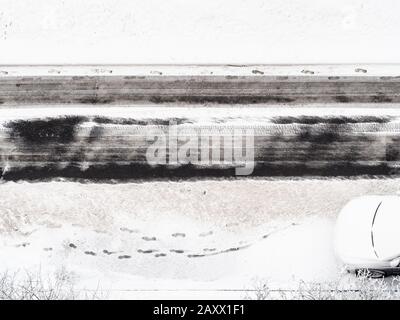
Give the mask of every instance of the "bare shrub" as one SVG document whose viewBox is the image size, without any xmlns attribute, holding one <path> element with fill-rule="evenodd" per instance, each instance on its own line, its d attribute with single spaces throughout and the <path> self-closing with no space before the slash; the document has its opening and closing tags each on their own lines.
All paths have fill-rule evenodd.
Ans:
<svg viewBox="0 0 400 320">
<path fill-rule="evenodd" d="M 289 299 L 300 300 L 400 300 L 400 278 L 398 277 L 375 279 L 371 278 L 367 271 L 355 277 L 340 277 L 335 281 L 319 283 L 320 282 L 308 282 L 300 281 L 297 288 L 288 290 L 280 289 L 273 289 L 269 287 L 267 282 L 261 283 L 259 282 L 250 290 L 251 294 L 247 294 L 245 298 L 259 300 L 274 299 L 285 300 Z"/>
<path fill-rule="evenodd" d="M 63 267 L 61 270 L 57 270 L 54 275 L 43 276 L 41 272 L 34 273 L 26 272 L 22 275 L 21 272 L 16 272 L 12 274 L 6 272 L 0 275 L 0 300 L 53 300 L 98 299 L 103 299 L 104 297 L 102 293 L 97 289 L 89 292 L 84 290 L 79 290 L 75 289 L 71 276 Z"/>
<path fill-rule="evenodd" d="M 260 280 L 256 280 L 253 286 L 253 290 L 251 290 L 252 295 L 248 295 L 248 293 L 245 297 L 245 299 L 252 300 L 270 300 L 271 298 L 271 291 L 269 286 L 267 282 Z"/>
</svg>

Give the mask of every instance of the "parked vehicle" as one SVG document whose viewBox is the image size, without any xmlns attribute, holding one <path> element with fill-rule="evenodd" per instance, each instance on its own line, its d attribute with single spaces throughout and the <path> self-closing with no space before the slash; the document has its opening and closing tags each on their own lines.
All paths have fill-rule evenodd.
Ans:
<svg viewBox="0 0 400 320">
<path fill-rule="evenodd" d="M 346 266 L 347 270 L 351 272 L 367 272 L 373 278 L 400 274 L 400 196 L 363 196 L 350 201 L 341 211 L 337 220 L 335 231 L 335 250 L 338 257 Z"/>
</svg>

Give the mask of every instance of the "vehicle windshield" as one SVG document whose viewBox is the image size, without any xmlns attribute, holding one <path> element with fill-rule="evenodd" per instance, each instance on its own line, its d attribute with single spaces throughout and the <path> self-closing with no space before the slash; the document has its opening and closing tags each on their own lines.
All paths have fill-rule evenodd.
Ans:
<svg viewBox="0 0 400 320">
<path fill-rule="evenodd" d="M 400 197 L 388 197 L 378 206 L 374 219 L 372 229 L 372 239 L 375 252 L 380 259 L 385 259 L 392 258 L 400 254 L 400 234 L 399 230 L 400 222 Z"/>
</svg>

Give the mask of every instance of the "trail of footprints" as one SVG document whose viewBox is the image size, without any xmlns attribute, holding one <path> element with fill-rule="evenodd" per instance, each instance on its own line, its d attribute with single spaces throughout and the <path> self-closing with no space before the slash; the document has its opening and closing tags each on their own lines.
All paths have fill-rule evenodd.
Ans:
<svg viewBox="0 0 400 320">
<path fill-rule="evenodd" d="M 252 243 L 248 243 L 240 241 L 238 246 L 224 249 L 218 249 L 214 247 L 207 247 L 202 249 L 202 251 L 194 253 L 178 248 L 169 249 L 170 254 L 185 255 L 189 258 L 196 258 L 216 255 L 225 253 L 238 251 L 250 247 L 255 242 L 265 239 L 271 235 L 274 231 L 263 235 L 257 239 Z M 155 249 L 137 249 L 136 252 L 142 254 L 151 255 L 152 253 L 155 258 L 166 257 L 168 253 Z M 126 254 L 120 251 L 111 251 L 104 249 L 99 253 L 108 256 L 115 256 L 121 260 L 133 258 L 130 254 Z M 135 229 L 130 229 L 122 226 L 119 231 L 134 234 L 139 234 L 141 230 Z M 141 239 L 147 242 L 155 242 L 160 239 L 154 236 L 142 236 Z M 186 238 L 186 234 L 182 232 L 178 232 L 171 234 L 171 237 L 178 238 Z M 213 235 L 214 231 L 208 231 L 198 234 L 198 237 L 208 237 Z M 89 250 L 84 250 L 83 253 L 89 256 L 98 256 L 97 252 Z M 77 245 L 72 242 L 67 245 L 72 250 L 79 249 Z M 27 247 L 30 243 L 25 242 L 15 246 L 18 247 Z M 48 252 L 54 249 L 50 247 L 46 247 L 42 249 Z"/>
<path fill-rule="evenodd" d="M 222 253 L 227 251 L 227 250 L 217 251 L 217 248 L 204 248 L 203 251 L 205 253 L 197 254 L 187 254 L 187 257 L 200 257 L 212 254 Z M 138 249 L 137 252 L 143 254 L 154 254 L 154 257 L 166 257 L 168 253 L 160 252 L 156 249 Z M 133 256 L 125 254 L 120 254 L 122 252 L 112 251 L 105 249 L 101 251 L 103 254 L 108 256 L 115 255 L 119 254 L 118 259 L 129 259 Z M 137 229 L 130 229 L 125 227 L 121 227 L 119 231 L 133 234 L 133 233 L 137 234 L 141 232 Z M 142 236 L 141 239 L 148 242 L 157 241 L 157 237 L 153 236 Z M 186 233 L 181 232 L 177 232 L 170 235 L 175 238 L 186 238 Z M 187 251 L 180 249 L 170 249 L 168 252 L 182 255 Z M 201 233 L 197 236 L 201 237 L 205 237 L 213 235 L 213 231 L 209 231 L 207 232 Z M 87 250 L 82 253 L 92 256 L 97 256 L 97 252 Z M 77 245 L 73 243 L 69 243 L 68 247 L 72 249 L 78 249 Z M 44 248 L 45 251 L 49 251 L 53 248 Z M 238 248 L 232 248 L 228 250 L 233 251 Z"/>
</svg>

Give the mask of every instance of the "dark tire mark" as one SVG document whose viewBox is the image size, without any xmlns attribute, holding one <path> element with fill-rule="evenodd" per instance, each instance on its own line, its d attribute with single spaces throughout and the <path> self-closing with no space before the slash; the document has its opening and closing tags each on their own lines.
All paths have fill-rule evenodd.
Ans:
<svg viewBox="0 0 400 320">
<path fill-rule="evenodd" d="M 256 94 L 252 95 L 239 95 L 231 96 L 225 95 L 208 95 L 176 96 L 153 96 L 148 98 L 149 101 L 156 104 L 171 103 L 186 103 L 205 104 L 209 103 L 224 104 L 252 104 L 275 103 L 291 103 L 297 100 L 294 98 L 290 98 L 286 96 L 278 95 L 259 95 Z"/>
<path fill-rule="evenodd" d="M 249 76 L 162 76 L 158 73 L 146 77 L 140 76 L 123 76 L 109 75 L 112 70 L 101 72 L 94 76 L 78 76 L 56 75 L 24 77 L 19 76 L 0 79 L 0 88 L 3 93 L 2 100 L 7 104 L 66 104 L 86 103 L 91 104 L 103 103 L 118 104 L 130 104 L 134 102 L 156 102 L 221 103 L 288 103 L 331 102 L 335 101 L 335 95 L 340 94 L 355 102 L 367 102 L 384 84 L 384 90 L 397 102 L 399 102 L 397 77 L 365 77 L 366 69 L 355 68 L 355 74 L 342 81 L 334 77 L 316 76 L 314 71 L 305 69 L 301 70 L 301 75 L 291 76 L 267 76 L 257 69 L 252 70 Z"/>
<path fill-rule="evenodd" d="M 209 169 L 186 165 L 171 169 L 158 166 L 152 168 L 146 165 L 94 165 L 82 171 L 79 165 L 71 165 L 61 169 L 58 165 L 15 167 L 5 169 L 0 167 L 0 178 L 5 181 L 19 181 L 23 180 L 34 181 L 50 181 L 55 178 L 63 177 L 72 181 L 85 182 L 90 180 L 96 183 L 113 183 L 113 180 L 118 181 L 179 181 L 183 179 L 237 178 L 234 168 L 215 168 Z M 383 163 L 364 163 L 348 160 L 324 160 L 311 162 L 300 159 L 299 161 L 282 162 L 278 161 L 256 163 L 251 177 L 288 177 L 293 176 L 350 177 L 366 175 L 372 178 L 379 175 L 384 176 L 395 176 L 400 175 L 400 168 L 391 162 Z M 299 139 L 299 143 L 313 143 L 321 145 L 322 143 L 314 140 L 308 141 L 305 135 L 303 140 Z M 304 157 L 315 156 L 319 152 L 314 148 L 308 148 L 315 151 L 311 155 L 305 152 L 298 156 Z M 323 140 L 325 138 L 333 139 L 334 135 L 329 136 L 315 136 L 311 138 Z M 342 156 L 342 153 L 331 153 L 330 156 Z"/>
<path fill-rule="evenodd" d="M 94 142 L 100 140 L 103 135 L 104 131 L 104 128 L 100 126 L 94 126 L 91 130 L 87 139 L 87 141 L 89 144 Z"/>
<path fill-rule="evenodd" d="M 75 137 L 75 129 L 77 125 L 87 120 L 87 118 L 78 116 L 54 118 L 39 120 L 19 120 L 6 123 L 5 127 L 11 129 L 10 138 L 20 138 L 27 147 L 29 147 L 33 144 L 48 144 L 49 142 L 62 143 L 69 143 L 74 141 Z"/>
<path fill-rule="evenodd" d="M 368 123 L 378 123 L 382 124 L 387 123 L 393 118 L 386 116 L 355 116 L 351 117 L 347 116 L 328 116 L 324 117 L 318 116 L 279 116 L 271 119 L 271 122 L 275 124 L 303 124 L 307 125 L 324 124 L 330 124 L 334 125 L 345 124 Z"/>
<path fill-rule="evenodd" d="M 392 98 L 389 97 L 382 93 L 378 93 L 378 94 L 372 96 L 372 102 L 377 103 L 388 103 L 392 102 Z"/>
<path fill-rule="evenodd" d="M 94 122 L 98 124 L 104 124 L 127 125 L 132 125 L 145 126 L 150 125 L 167 126 L 173 123 L 177 125 L 184 124 L 189 124 L 194 122 L 187 118 L 177 118 L 177 117 L 165 119 L 159 119 L 155 118 L 151 119 L 143 119 L 139 120 L 130 118 L 115 118 L 99 116 L 93 118 Z"/>
<path fill-rule="evenodd" d="M 352 99 L 350 97 L 343 95 L 336 95 L 334 98 L 335 101 L 339 103 L 348 103 L 352 102 Z"/>
<path fill-rule="evenodd" d="M 383 80 L 395 80 L 400 79 L 400 76 L 381 76 L 380 79 Z"/>
</svg>

